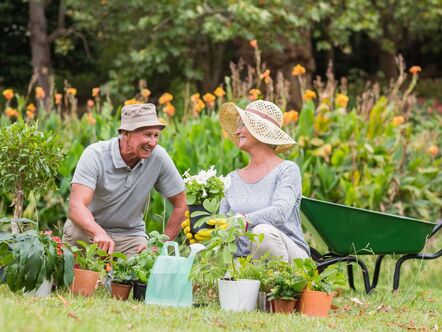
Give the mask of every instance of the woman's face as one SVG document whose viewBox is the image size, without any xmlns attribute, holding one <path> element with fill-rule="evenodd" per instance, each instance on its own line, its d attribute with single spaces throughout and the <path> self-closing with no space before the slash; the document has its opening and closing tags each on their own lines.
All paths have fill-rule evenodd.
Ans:
<svg viewBox="0 0 442 332">
<path fill-rule="evenodd" d="M 235 133 L 237 137 L 237 144 L 239 148 L 240 149 L 244 151 L 249 151 L 251 147 L 252 147 L 257 144 L 259 144 L 259 142 L 249 131 L 244 124 L 241 118 L 242 117 L 238 117 L 237 128 Z"/>
</svg>

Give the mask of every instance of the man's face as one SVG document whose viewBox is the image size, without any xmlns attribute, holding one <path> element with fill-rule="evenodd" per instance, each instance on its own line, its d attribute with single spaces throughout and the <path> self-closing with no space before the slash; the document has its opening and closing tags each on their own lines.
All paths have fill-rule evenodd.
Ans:
<svg viewBox="0 0 442 332">
<path fill-rule="evenodd" d="M 134 155 L 140 159 L 147 159 L 151 155 L 153 150 L 158 143 L 158 141 L 161 130 L 159 127 L 143 127 L 127 133 L 126 142 L 126 153 Z"/>
</svg>

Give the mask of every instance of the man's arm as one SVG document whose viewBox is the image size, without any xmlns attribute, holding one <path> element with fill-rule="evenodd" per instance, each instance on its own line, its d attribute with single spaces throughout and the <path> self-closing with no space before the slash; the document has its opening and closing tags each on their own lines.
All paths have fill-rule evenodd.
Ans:
<svg viewBox="0 0 442 332">
<path fill-rule="evenodd" d="M 185 218 L 184 214 L 187 209 L 187 207 L 185 194 L 186 193 L 182 192 L 178 194 L 169 198 L 168 197 L 169 202 L 173 205 L 173 210 L 167 222 L 166 228 L 164 233 L 172 240 L 178 235 L 181 230 L 181 223 Z"/>
<path fill-rule="evenodd" d="M 94 243 L 97 243 L 99 247 L 110 254 L 114 249 L 114 242 L 101 226 L 97 224 L 91 212 L 88 208 L 88 206 L 92 200 L 94 194 L 94 190 L 84 185 L 73 183 L 71 188 L 68 217 L 75 225 L 79 227 L 92 238 Z"/>
</svg>

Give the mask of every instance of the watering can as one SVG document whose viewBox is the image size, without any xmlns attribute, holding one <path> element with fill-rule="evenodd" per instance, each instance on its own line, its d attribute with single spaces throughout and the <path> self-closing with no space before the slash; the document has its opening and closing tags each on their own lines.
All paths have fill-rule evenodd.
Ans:
<svg viewBox="0 0 442 332">
<path fill-rule="evenodd" d="M 157 304 L 169 306 L 173 306 L 188 307 L 192 306 L 192 283 L 189 279 L 190 271 L 196 254 L 205 248 L 202 244 L 196 243 L 190 245 L 191 252 L 187 258 L 181 257 L 179 252 L 178 243 L 171 241 L 166 241 L 160 254 L 157 258 L 152 269 L 147 285 L 145 300 L 145 304 Z M 169 247 L 174 247 L 174 256 L 169 255 L 168 250 Z"/>
</svg>

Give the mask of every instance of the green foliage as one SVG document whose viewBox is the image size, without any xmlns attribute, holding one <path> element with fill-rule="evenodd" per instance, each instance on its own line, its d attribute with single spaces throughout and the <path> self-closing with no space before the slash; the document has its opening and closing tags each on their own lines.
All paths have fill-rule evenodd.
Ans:
<svg viewBox="0 0 442 332">
<path fill-rule="evenodd" d="M 72 254 L 67 248 L 63 247 L 59 238 L 50 236 L 50 233 L 40 234 L 32 230 L 19 234 L 11 235 L 4 233 L 0 238 L 0 265 L 5 266 L 6 281 L 10 289 L 15 292 L 23 291 L 28 292 L 38 288 L 45 279 L 54 281 L 59 287 L 68 286 L 73 282 L 73 271 L 74 259 Z"/>
<path fill-rule="evenodd" d="M 122 253 L 118 252 L 114 252 L 111 256 L 113 258 L 112 263 L 112 281 L 116 283 L 126 284 L 130 284 L 133 279 L 133 261 L 128 259 L 126 255 Z"/>
<path fill-rule="evenodd" d="M 74 254 L 75 260 L 75 265 L 80 269 L 92 271 L 97 272 L 104 272 L 104 266 L 109 260 L 107 253 L 98 247 L 98 244 L 94 243 L 89 244 L 83 241 L 76 241 L 80 246 L 80 248 L 76 246 L 72 246 L 71 249 Z"/>
</svg>

